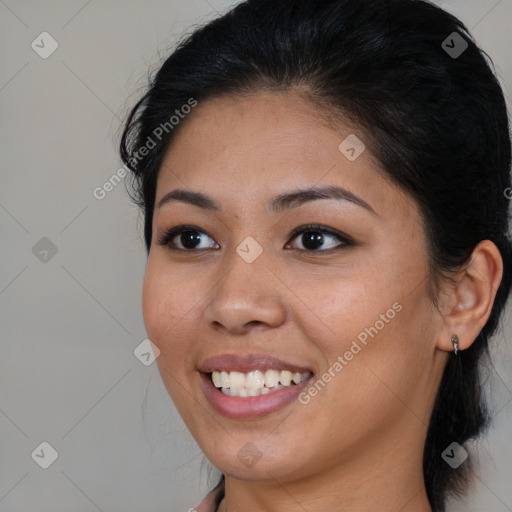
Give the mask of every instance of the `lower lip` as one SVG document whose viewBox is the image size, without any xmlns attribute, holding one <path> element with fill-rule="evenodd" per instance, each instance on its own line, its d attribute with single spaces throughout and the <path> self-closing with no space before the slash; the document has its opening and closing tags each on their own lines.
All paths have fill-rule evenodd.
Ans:
<svg viewBox="0 0 512 512">
<path fill-rule="evenodd" d="M 312 376 L 298 384 L 262 395 L 251 397 L 232 397 L 224 394 L 213 385 L 208 375 L 204 373 L 200 373 L 203 384 L 203 388 L 206 396 L 213 408 L 219 413 L 227 417 L 237 419 L 261 417 L 280 409 L 293 400 L 300 394 L 302 390 L 308 386 Z"/>
</svg>

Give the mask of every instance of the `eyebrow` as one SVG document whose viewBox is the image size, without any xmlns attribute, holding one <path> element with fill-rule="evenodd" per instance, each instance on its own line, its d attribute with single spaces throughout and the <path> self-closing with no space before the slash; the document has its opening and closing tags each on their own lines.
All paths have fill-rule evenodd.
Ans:
<svg viewBox="0 0 512 512">
<path fill-rule="evenodd" d="M 272 199 L 270 203 L 270 208 L 273 213 L 279 213 L 302 205 L 315 200 L 328 199 L 346 200 L 359 206 L 377 215 L 371 206 L 362 199 L 350 191 L 338 186 L 330 185 L 332 186 L 317 187 L 293 190 L 293 191 L 281 194 Z M 157 208 L 174 201 L 190 204 L 209 211 L 222 211 L 221 205 L 214 199 L 202 193 L 180 189 L 176 189 L 166 194 L 157 204 Z"/>
</svg>

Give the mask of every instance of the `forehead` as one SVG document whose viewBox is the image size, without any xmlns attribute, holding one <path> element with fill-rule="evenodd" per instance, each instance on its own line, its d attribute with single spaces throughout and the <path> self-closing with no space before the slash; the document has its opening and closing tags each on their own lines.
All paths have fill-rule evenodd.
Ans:
<svg viewBox="0 0 512 512">
<path fill-rule="evenodd" d="M 159 174 L 156 201 L 175 188 L 207 192 L 217 198 L 223 204 L 236 206 L 258 204 L 291 189 L 313 186 L 337 185 L 371 201 L 375 210 L 383 212 L 390 207 L 397 207 L 397 195 L 403 196 L 402 192 L 391 182 L 367 149 L 354 161 L 350 161 L 338 148 L 343 141 L 354 136 L 364 142 L 363 132 L 340 122 L 334 126 L 326 117 L 325 113 L 301 95 L 294 93 L 258 93 L 251 96 L 214 98 L 199 104 L 180 125 L 163 161 Z"/>
</svg>

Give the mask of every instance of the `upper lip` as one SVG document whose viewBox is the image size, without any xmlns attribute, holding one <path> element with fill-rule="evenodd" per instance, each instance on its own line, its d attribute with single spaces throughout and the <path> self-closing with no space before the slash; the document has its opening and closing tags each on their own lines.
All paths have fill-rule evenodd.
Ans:
<svg viewBox="0 0 512 512">
<path fill-rule="evenodd" d="M 310 368 L 304 366 L 291 363 L 282 360 L 278 358 L 262 354 L 250 354 L 244 355 L 227 353 L 210 357 L 203 361 L 198 367 L 201 372 L 208 373 L 215 371 L 238 371 L 243 373 L 256 370 L 265 371 L 269 369 L 278 370 L 288 370 L 292 372 L 300 372 L 298 373 L 313 372 Z"/>
</svg>

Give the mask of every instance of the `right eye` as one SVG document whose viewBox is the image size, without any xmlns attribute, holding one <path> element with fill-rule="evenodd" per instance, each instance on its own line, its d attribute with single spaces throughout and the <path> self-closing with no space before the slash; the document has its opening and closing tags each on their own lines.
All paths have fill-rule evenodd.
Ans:
<svg viewBox="0 0 512 512">
<path fill-rule="evenodd" d="M 157 244 L 163 246 L 167 246 L 170 250 L 179 251 L 194 252 L 198 250 L 204 250 L 212 247 L 212 244 L 208 244 L 202 247 L 198 247 L 198 242 L 201 243 L 201 235 L 205 235 L 212 240 L 205 232 L 194 226 L 182 226 L 184 225 L 171 228 L 165 231 L 158 239 Z M 219 248 L 218 244 L 213 241 L 214 248 Z M 174 239 L 177 239 L 179 243 L 175 243 Z M 180 243 L 182 247 L 179 247 Z"/>
</svg>

